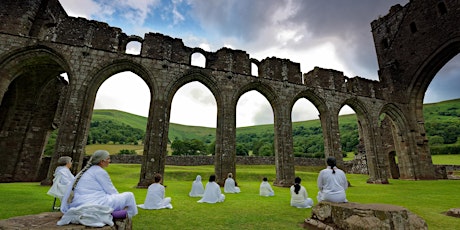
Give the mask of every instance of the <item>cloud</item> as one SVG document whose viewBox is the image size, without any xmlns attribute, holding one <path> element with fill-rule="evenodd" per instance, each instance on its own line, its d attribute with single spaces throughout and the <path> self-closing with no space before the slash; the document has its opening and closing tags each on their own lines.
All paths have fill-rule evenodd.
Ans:
<svg viewBox="0 0 460 230">
<path fill-rule="evenodd" d="M 380 0 L 376 1 L 360 0 L 337 1 L 329 0 L 316 1 L 312 0 L 266 0 L 262 1 L 218 0 L 209 1 L 201 0 L 131 0 L 127 1 L 115 0 L 60 0 L 68 14 L 108 22 L 111 26 L 120 27 L 125 33 L 141 35 L 150 32 L 157 32 L 182 39 L 185 45 L 191 47 L 200 47 L 207 51 L 213 52 L 223 47 L 247 51 L 251 58 L 261 60 L 272 56 L 289 59 L 301 64 L 301 70 L 304 74 L 317 66 L 342 71 L 348 77 L 358 76 L 370 79 L 377 79 L 378 65 L 372 36 L 370 23 L 381 16 L 387 14 L 391 6 L 398 4 L 405 5 L 409 0 Z M 199 84 L 192 83 L 180 88 L 174 98 L 170 120 L 174 123 L 215 127 L 217 109 L 214 98 L 208 89 Z M 443 67 L 431 83 L 425 95 L 425 102 L 433 102 L 460 97 L 460 82 L 457 78 L 460 74 L 460 58 L 456 57 Z M 251 91 L 241 97 L 237 106 L 237 127 L 273 123 L 273 112 L 267 100 L 259 93 Z M 311 103 L 300 100 L 293 106 L 292 121 L 318 119 L 318 111 Z M 106 90 L 101 86 L 101 98 L 96 100 L 96 107 L 109 105 L 120 106 L 122 101 L 113 97 L 117 95 L 112 88 Z M 144 96 L 148 102 L 142 102 L 145 107 L 133 113 L 147 115 L 150 96 Z M 200 66 L 204 64 L 205 59 L 192 57 L 192 64 Z M 350 108 L 344 107 L 340 114 L 353 112 Z M 133 100 L 137 102 L 145 101 L 140 95 Z M 124 82 L 123 86 L 128 86 L 130 82 Z"/>
</svg>

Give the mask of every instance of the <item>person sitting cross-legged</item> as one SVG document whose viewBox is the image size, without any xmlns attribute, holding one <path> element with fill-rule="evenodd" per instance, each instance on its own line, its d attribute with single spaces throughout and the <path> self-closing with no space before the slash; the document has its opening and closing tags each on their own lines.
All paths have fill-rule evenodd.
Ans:
<svg viewBox="0 0 460 230">
<path fill-rule="evenodd" d="M 165 197 L 165 186 L 162 185 L 162 178 L 161 174 L 156 173 L 154 177 L 154 183 L 149 186 L 148 189 L 144 204 L 141 204 L 137 206 L 144 209 L 163 209 L 165 208 L 172 209 L 171 198 L 169 197 Z"/>
<path fill-rule="evenodd" d="M 204 193 L 204 187 L 201 180 L 201 176 L 199 175 L 197 175 L 195 180 L 193 181 L 191 191 L 189 192 L 189 196 L 192 197 L 202 197 Z"/>
<path fill-rule="evenodd" d="M 232 177 L 233 177 L 232 173 L 228 173 L 228 176 L 224 183 L 224 192 L 227 193 L 240 193 L 240 189 L 237 185 L 235 181 Z"/>
<path fill-rule="evenodd" d="M 223 202 L 225 199 L 225 195 L 221 193 L 220 185 L 215 182 L 216 178 L 216 176 L 215 175 L 211 175 L 207 184 L 206 184 L 204 193 L 202 198 L 198 201 L 196 202 L 201 203 L 212 203 Z"/>
<path fill-rule="evenodd" d="M 290 190 L 291 196 L 291 206 L 293 206 L 299 208 L 311 208 L 313 205 L 313 201 L 312 199 L 308 197 L 308 195 L 307 191 L 304 186 L 301 185 L 301 178 L 296 176 L 295 180 L 295 184 L 291 186 Z"/>
<path fill-rule="evenodd" d="M 267 197 L 272 196 L 274 196 L 274 191 L 271 186 L 268 182 L 268 180 L 265 176 L 263 179 L 263 180 L 260 185 L 259 194 L 261 196 Z"/>
</svg>

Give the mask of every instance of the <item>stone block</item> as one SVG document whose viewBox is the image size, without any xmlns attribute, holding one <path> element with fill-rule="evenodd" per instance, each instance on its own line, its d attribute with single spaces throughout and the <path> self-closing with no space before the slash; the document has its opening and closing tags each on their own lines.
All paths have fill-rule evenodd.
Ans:
<svg viewBox="0 0 460 230">
<path fill-rule="evenodd" d="M 94 227 L 90 227 L 82 225 L 71 224 L 62 226 L 58 226 L 57 223 L 63 214 L 60 212 L 46 212 L 38 214 L 14 217 L 4 220 L 0 220 L 0 229 L 11 230 L 20 230 L 24 229 L 33 230 L 72 230 L 89 229 L 112 230 L 132 230 L 132 220 L 128 218 L 124 219 L 114 219 L 114 226 L 106 226 L 99 228 Z"/>
<path fill-rule="evenodd" d="M 304 227 L 310 229 L 335 229 L 339 230 L 344 229 L 358 229 L 362 230 L 381 229 L 395 229 L 402 230 L 406 229 L 415 230 L 428 229 L 426 222 L 420 217 L 412 213 L 403 207 L 385 204 L 370 204 L 348 203 L 341 203 L 321 202 L 312 208 L 312 216 L 304 221 Z"/>
</svg>

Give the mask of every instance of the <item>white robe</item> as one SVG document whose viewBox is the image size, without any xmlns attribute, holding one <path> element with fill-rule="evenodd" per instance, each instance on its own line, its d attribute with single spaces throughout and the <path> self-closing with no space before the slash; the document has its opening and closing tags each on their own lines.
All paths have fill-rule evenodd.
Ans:
<svg viewBox="0 0 460 230">
<path fill-rule="evenodd" d="M 319 190 L 317 198 L 318 202 L 325 201 L 335 202 L 339 203 L 343 202 L 347 202 L 345 190 L 348 188 L 348 182 L 344 172 L 336 167 L 334 167 L 335 175 L 330 166 L 327 167 L 327 168 L 320 171 L 317 181 L 317 185 Z"/>
<path fill-rule="evenodd" d="M 313 201 L 312 199 L 308 197 L 308 194 L 304 186 L 300 185 L 300 189 L 298 192 L 298 194 L 295 193 L 295 189 L 294 185 L 290 187 L 291 200 L 290 202 L 291 206 L 293 206 L 299 208 L 309 208 L 313 206 Z"/>
<path fill-rule="evenodd" d="M 208 182 L 206 185 L 204 193 L 202 199 L 199 200 L 198 203 L 212 203 L 223 202 L 225 199 L 225 195 L 221 193 L 221 190 L 219 185 L 215 182 Z"/>
<path fill-rule="evenodd" d="M 198 174 L 194 182 L 193 180 L 191 191 L 189 192 L 189 196 L 192 197 L 202 197 L 204 193 L 204 187 L 201 180 L 201 176 L 199 175 Z"/>
<path fill-rule="evenodd" d="M 274 191 L 271 186 L 267 181 L 262 181 L 260 185 L 259 194 L 260 196 L 264 196 L 266 197 L 270 196 L 274 196 Z"/>
<path fill-rule="evenodd" d="M 165 198 L 165 187 L 159 183 L 153 183 L 148 187 L 148 191 L 145 200 L 144 204 L 138 205 L 138 207 L 145 209 L 160 209 L 167 208 L 172 209 L 171 199 L 172 198 L 168 197 Z"/>
<path fill-rule="evenodd" d="M 56 197 L 62 200 L 63 197 L 69 185 L 74 179 L 74 177 L 70 170 L 65 166 L 59 166 L 55 169 L 53 183 L 51 187 L 48 191 L 47 194 L 51 196 Z"/>
<path fill-rule="evenodd" d="M 102 227 L 106 225 L 113 226 L 114 224 L 112 215 L 113 209 L 107 206 L 95 205 L 82 205 L 82 206 L 71 208 L 65 213 L 57 223 L 58 226 L 66 225 L 71 223 L 74 224 L 81 224 L 86 226 L 97 227 Z"/>
<path fill-rule="evenodd" d="M 118 193 L 111 180 L 108 174 L 104 169 L 97 165 L 93 165 L 82 175 L 74 190 L 74 196 L 73 201 L 69 204 L 67 201 L 72 190 L 72 186 L 69 186 L 62 201 L 60 210 L 64 213 L 73 207 L 78 207 L 82 205 L 98 205 L 107 206 L 117 211 L 127 208 L 128 216 L 130 218 L 137 214 L 138 212 L 133 192 L 128 192 Z"/>
<path fill-rule="evenodd" d="M 235 183 L 234 179 L 230 178 L 228 178 L 225 180 L 224 187 L 224 192 L 227 193 L 238 193 L 240 192 L 240 188 L 235 185 Z"/>
</svg>

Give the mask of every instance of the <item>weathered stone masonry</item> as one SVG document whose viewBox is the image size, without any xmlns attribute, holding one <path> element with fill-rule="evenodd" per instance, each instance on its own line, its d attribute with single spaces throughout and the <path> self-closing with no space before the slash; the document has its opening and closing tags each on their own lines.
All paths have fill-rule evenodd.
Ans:
<svg viewBox="0 0 460 230">
<path fill-rule="evenodd" d="M 40 159 L 49 133 L 55 129 L 59 130 L 54 154 L 45 184 L 50 182 L 58 157 L 69 154 L 76 163 L 72 169 L 75 174 L 82 166 L 83 156 L 96 94 L 100 85 L 113 74 L 129 70 L 142 78 L 150 89 L 151 99 L 139 187 L 147 187 L 152 181 L 155 172 L 164 173 L 171 101 L 178 89 L 189 82 L 198 81 L 210 89 L 217 102 L 216 152 L 214 160 L 215 172 L 220 182 L 229 171 L 237 177 L 235 155 L 236 104 L 241 95 L 253 89 L 264 95 L 272 106 L 274 114 L 276 186 L 290 186 L 295 176 L 293 149 L 291 112 L 293 104 L 300 98 L 306 98 L 316 106 L 319 112 L 324 136 L 325 154 L 336 156 L 342 164 L 338 117 L 338 113 L 343 105 L 350 105 L 357 114 L 360 137 L 364 144 L 370 183 L 388 183 L 390 153 L 398 155 L 400 179 L 434 179 L 435 175 L 424 129 L 422 111 L 424 93 L 438 70 L 458 53 L 460 45 L 459 24 L 460 7 L 457 1 L 413 0 L 405 6 L 396 5 L 391 8 L 389 14 L 371 23 L 379 65 L 379 82 L 358 77 L 350 78 L 335 70 L 316 68 L 302 76 L 299 63 L 273 57 L 259 61 L 252 58 L 244 51 L 223 48 L 215 52 L 207 52 L 199 48 L 186 47 L 182 40 L 155 33 L 145 34 L 144 38 L 126 35 L 119 28 L 111 27 L 106 23 L 68 16 L 57 0 L 3 0 L 0 8 L 0 111 L 0 182 L 36 181 Z M 142 46 L 140 55 L 125 54 L 126 46 L 130 41 L 139 41 Z M 206 67 L 202 68 L 191 65 L 191 55 L 199 52 L 206 57 Z M 391 120 L 393 136 L 381 132 L 380 119 L 383 114 Z M 251 76 L 251 62 L 258 66 L 258 76 Z M 69 83 L 58 76 L 67 72 Z"/>
</svg>

